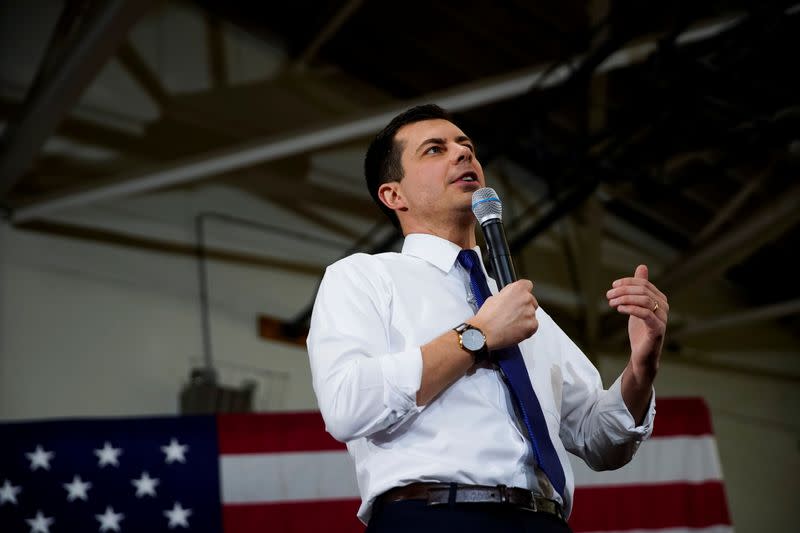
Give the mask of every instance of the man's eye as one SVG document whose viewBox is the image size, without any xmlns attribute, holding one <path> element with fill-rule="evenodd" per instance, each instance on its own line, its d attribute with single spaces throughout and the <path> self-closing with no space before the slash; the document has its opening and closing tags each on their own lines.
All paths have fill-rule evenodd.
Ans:
<svg viewBox="0 0 800 533">
<path fill-rule="evenodd" d="M 443 152 L 442 147 L 434 145 L 434 146 L 429 147 L 425 152 L 426 153 L 439 153 Z"/>
</svg>

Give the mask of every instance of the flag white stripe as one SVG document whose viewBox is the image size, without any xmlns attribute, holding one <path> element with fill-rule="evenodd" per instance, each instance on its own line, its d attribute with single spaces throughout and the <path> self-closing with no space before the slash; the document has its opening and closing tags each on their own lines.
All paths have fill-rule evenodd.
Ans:
<svg viewBox="0 0 800 533">
<path fill-rule="evenodd" d="M 228 504 L 359 498 L 353 463 L 346 451 L 223 455 L 221 459 L 221 485 L 223 502 Z M 722 479 L 719 459 L 714 438 L 710 436 L 696 437 L 675 437 L 655 438 L 643 443 L 633 461 L 617 471 L 593 472 L 579 459 L 570 457 L 578 487 L 609 487 L 634 484 L 656 484 L 674 482 L 694 483 Z"/>
<path fill-rule="evenodd" d="M 715 438 L 709 435 L 696 437 L 668 437 L 656 438 L 643 442 L 633 460 L 627 465 L 617 470 L 600 472 L 593 471 L 579 458 L 570 455 L 570 460 L 575 476 L 575 484 L 579 487 L 587 487 L 641 484 L 658 484 L 674 482 L 698 483 L 711 480 L 722 480 L 722 473 Z"/>
<path fill-rule="evenodd" d="M 224 504 L 322 500 L 350 498 L 359 498 L 354 465 L 352 460 L 346 451 L 226 455 L 221 456 L 221 483 L 222 499 Z"/>
</svg>

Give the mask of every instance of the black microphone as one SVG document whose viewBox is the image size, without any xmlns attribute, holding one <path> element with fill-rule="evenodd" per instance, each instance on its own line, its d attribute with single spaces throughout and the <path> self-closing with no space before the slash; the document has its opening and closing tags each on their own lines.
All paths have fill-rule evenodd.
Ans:
<svg viewBox="0 0 800 533">
<path fill-rule="evenodd" d="M 472 210 L 481 226 L 498 287 L 501 289 L 507 285 L 516 281 L 517 279 L 502 221 L 502 204 L 495 190 L 489 187 L 485 187 L 474 191 L 472 199 Z"/>
</svg>

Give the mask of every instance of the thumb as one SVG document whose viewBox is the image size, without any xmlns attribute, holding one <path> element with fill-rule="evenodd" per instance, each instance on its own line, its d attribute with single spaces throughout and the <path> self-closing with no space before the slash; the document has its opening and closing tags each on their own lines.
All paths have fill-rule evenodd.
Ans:
<svg viewBox="0 0 800 533">
<path fill-rule="evenodd" d="M 641 264 L 639 265 L 638 265 L 635 271 L 634 277 L 636 278 L 648 280 L 648 268 L 645 264 Z"/>
</svg>

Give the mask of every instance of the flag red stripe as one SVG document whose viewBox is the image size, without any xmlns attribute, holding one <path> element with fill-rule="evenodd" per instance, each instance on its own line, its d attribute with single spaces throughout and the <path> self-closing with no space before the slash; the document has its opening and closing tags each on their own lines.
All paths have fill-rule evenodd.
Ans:
<svg viewBox="0 0 800 533">
<path fill-rule="evenodd" d="M 702 398 L 669 398 L 660 400 L 656 398 L 656 405 L 657 414 L 654 423 L 653 437 L 690 436 L 713 435 L 710 412 L 706 403 Z"/>
<path fill-rule="evenodd" d="M 324 423 L 319 412 L 296 412 L 292 413 L 228 414 L 217 415 L 219 454 L 243 454 L 343 450 L 345 446 L 331 437 L 324 429 Z"/>
<path fill-rule="evenodd" d="M 576 507 L 569 521 L 575 533 L 643 529 L 682 528 L 700 528 L 718 525 L 731 525 L 723 488 L 719 481 L 700 484 L 638 485 L 603 488 L 577 488 L 576 493 Z M 251 504 L 228 504 L 223 507 L 224 533 L 249 533 L 253 531 L 279 531 L 287 533 L 302 533 L 308 531 L 324 530 L 330 533 L 362 533 L 364 528 L 355 516 L 359 504 L 359 500 L 322 500 L 316 501 Z"/>
<path fill-rule="evenodd" d="M 223 506 L 223 529 L 225 533 L 279 532 L 284 533 L 306 533 L 310 531 L 324 531 L 328 533 L 363 533 L 365 528 L 355 516 L 360 504 L 360 500 L 319 500 L 321 501 L 287 502 L 265 504 L 227 505 Z"/>
<path fill-rule="evenodd" d="M 592 531 L 621 531 L 638 529 L 701 528 L 718 525 L 730 526 L 731 522 L 722 481 L 695 483 L 680 482 L 670 483 L 577 487 L 575 508 L 570 523 L 576 533 Z M 220 453 L 225 455 L 333 451 L 344 450 L 344 446 L 325 433 L 323 420 L 318 412 L 295 413 L 229 414 L 217 416 Z M 356 499 L 341 499 L 245 504 L 227 504 L 222 508 L 226 533 L 243 533 L 255 530 L 297 532 L 324 530 L 336 533 L 362 533 L 364 528 L 355 516 L 359 503 Z M 696 398 L 659 399 L 653 437 L 669 437 L 714 435 L 709 410 L 704 401 Z"/>
<path fill-rule="evenodd" d="M 609 487 L 577 487 L 575 495 L 575 506 L 569 521 L 575 533 L 594 531 L 615 531 L 633 529 L 686 528 L 696 528 L 731 524 L 722 482 L 714 481 L 698 484 L 681 483 L 650 485 L 633 485 Z"/>
<path fill-rule="evenodd" d="M 217 416 L 220 454 L 274 453 L 291 452 L 344 450 L 344 445 L 331 437 L 324 429 L 324 423 L 319 412 L 241 414 L 226 414 Z M 654 427 L 653 437 L 712 435 L 712 428 L 709 410 L 704 401 L 698 398 L 670 398 L 657 401 L 657 415 Z"/>
</svg>

